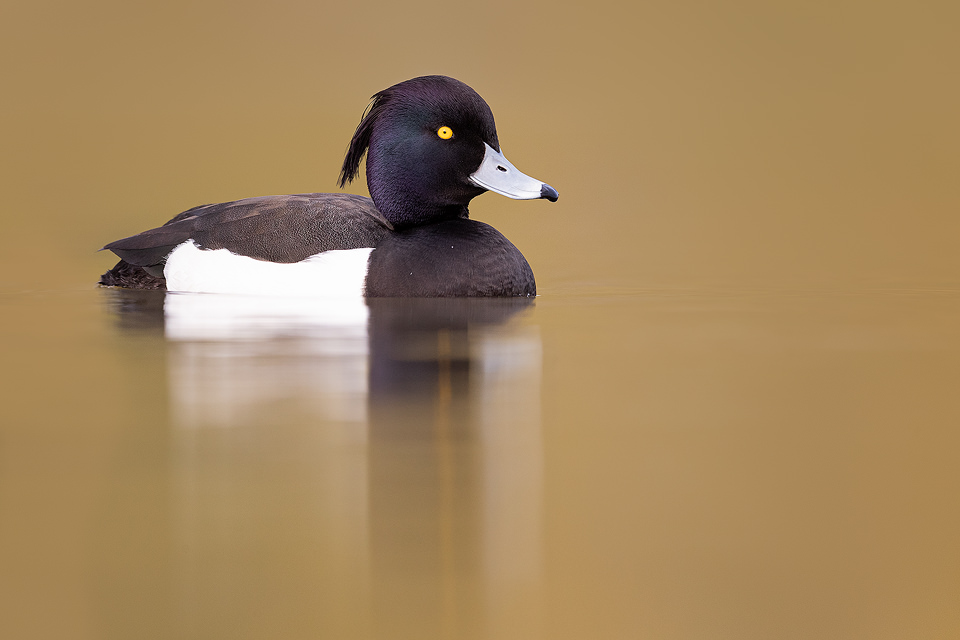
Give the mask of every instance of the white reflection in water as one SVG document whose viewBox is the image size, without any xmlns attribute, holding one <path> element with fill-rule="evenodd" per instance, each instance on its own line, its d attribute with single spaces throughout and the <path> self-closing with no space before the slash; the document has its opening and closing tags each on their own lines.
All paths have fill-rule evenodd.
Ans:
<svg viewBox="0 0 960 640">
<path fill-rule="evenodd" d="M 340 333 L 349 335 L 366 334 L 366 326 L 369 316 L 369 309 L 362 298 L 328 298 L 266 297 L 218 294 L 167 293 L 164 301 L 165 331 L 168 339 L 175 341 L 265 341 L 275 338 L 304 337 L 322 340 Z"/>
<path fill-rule="evenodd" d="M 176 492 L 178 539 L 191 551 L 177 571 L 182 578 L 181 611 L 188 626 L 199 627 L 211 608 L 248 583 L 283 584 L 296 569 L 278 567 L 275 579 L 253 574 L 237 559 L 262 552 L 261 545 L 281 544 L 264 519 L 294 527 L 320 557 L 297 589 L 314 589 L 330 624 L 344 634 L 358 632 L 357 607 L 372 612 L 370 624 L 386 632 L 434 626 L 438 632 L 466 637 L 487 633 L 530 637 L 537 634 L 540 574 L 542 443 L 539 411 L 541 344 L 537 327 L 510 321 L 530 302 L 491 300 L 341 300 L 268 298 L 193 294 L 166 294 L 164 331 L 170 344 L 168 373 L 180 472 Z M 286 488 L 281 502 L 292 511 L 277 513 L 277 500 L 261 482 L 278 472 L 270 463 L 280 456 L 284 477 L 293 473 L 296 486 Z M 210 558 L 221 558 L 211 573 Z"/>
<path fill-rule="evenodd" d="M 362 299 L 323 299 L 167 293 L 164 304 L 166 337 L 173 343 L 169 373 L 174 421 L 181 427 L 234 426 L 262 421 L 261 408 L 269 409 L 277 403 L 296 401 L 309 405 L 312 414 L 329 420 L 363 422 L 366 416 L 367 364 L 368 347 L 367 332 L 368 310 Z"/>
</svg>

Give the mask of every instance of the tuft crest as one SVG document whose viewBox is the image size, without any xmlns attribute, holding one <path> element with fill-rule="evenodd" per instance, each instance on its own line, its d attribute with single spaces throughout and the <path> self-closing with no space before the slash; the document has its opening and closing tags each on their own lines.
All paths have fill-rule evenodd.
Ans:
<svg viewBox="0 0 960 640">
<path fill-rule="evenodd" d="M 353 181 L 358 176 L 360 163 L 369 146 L 374 123 L 385 108 L 386 94 L 389 90 L 385 90 L 374 95 L 371 103 L 365 111 L 357 128 L 348 148 L 342 167 L 338 183 L 340 188 Z"/>
</svg>

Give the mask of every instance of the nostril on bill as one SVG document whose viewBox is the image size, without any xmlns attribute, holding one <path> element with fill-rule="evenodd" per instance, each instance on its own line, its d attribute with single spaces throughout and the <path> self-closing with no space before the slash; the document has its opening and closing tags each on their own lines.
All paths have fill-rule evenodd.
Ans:
<svg viewBox="0 0 960 640">
<path fill-rule="evenodd" d="M 507 172 L 507 170 L 504 166 L 500 165 L 498 165 L 497 168 L 497 170 L 503 172 Z"/>
</svg>

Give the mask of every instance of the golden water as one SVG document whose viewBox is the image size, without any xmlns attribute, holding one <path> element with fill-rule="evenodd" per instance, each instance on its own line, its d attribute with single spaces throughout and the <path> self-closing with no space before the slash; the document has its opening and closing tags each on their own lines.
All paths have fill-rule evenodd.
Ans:
<svg viewBox="0 0 960 640">
<path fill-rule="evenodd" d="M 0 492 L 5 624 L 19 637 L 775 637 L 933 637 L 956 629 L 959 430 L 960 298 L 942 293 L 631 292 L 545 297 L 503 324 L 383 322 L 368 341 L 344 334 L 237 341 L 173 341 L 165 338 L 154 309 L 123 309 L 116 291 L 85 291 L 5 296 L 3 312 L 15 346 L 7 351 Z"/>
</svg>

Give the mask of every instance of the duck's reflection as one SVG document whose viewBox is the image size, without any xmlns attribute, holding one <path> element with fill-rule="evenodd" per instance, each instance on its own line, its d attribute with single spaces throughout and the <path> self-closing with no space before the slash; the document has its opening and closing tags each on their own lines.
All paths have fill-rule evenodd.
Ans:
<svg viewBox="0 0 960 640">
<path fill-rule="evenodd" d="M 321 301 L 166 294 L 161 325 L 168 341 L 171 407 L 176 425 L 175 531 L 185 550 L 174 579 L 182 589 L 180 616 L 200 632 L 219 606 L 234 608 L 256 594 L 294 604 L 307 597 L 333 635 L 447 635 L 454 637 L 536 635 L 539 574 L 542 449 L 539 419 L 541 350 L 538 327 L 517 318 L 532 305 L 529 300 L 385 299 L 338 306 L 335 311 Z M 157 299 L 140 293 L 112 291 L 122 324 L 157 327 Z"/>
<path fill-rule="evenodd" d="M 364 422 L 366 418 L 368 353 L 367 323 L 368 311 L 362 300 L 344 300 L 332 305 L 323 300 L 192 294 L 167 294 L 164 303 L 165 333 L 171 345 L 169 375 L 173 413 L 178 426 L 187 428 L 271 424 L 279 413 L 299 408 L 305 416 L 343 422 Z"/>
</svg>

